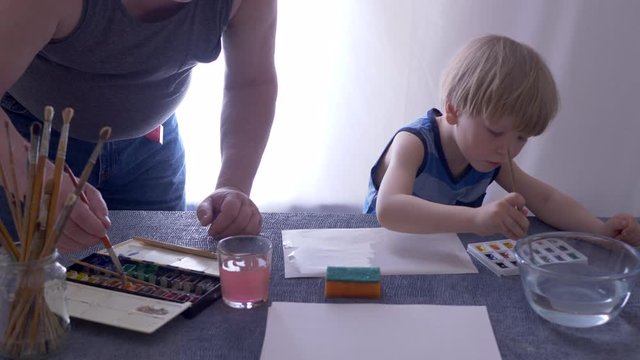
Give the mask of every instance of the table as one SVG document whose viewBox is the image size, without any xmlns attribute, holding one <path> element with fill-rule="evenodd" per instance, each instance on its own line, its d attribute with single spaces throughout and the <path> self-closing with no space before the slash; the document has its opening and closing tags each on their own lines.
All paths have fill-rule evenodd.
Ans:
<svg viewBox="0 0 640 360">
<path fill-rule="evenodd" d="M 567 328 L 550 323 L 535 314 L 526 301 L 518 276 L 500 278 L 473 260 L 479 270 L 477 274 L 389 276 L 382 278 L 383 297 L 381 303 L 396 304 L 486 305 L 499 349 L 504 360 L 519 359 L 640 359 L 640 285 L 637 285 L 626 306 L 618 317 L 606 325 L 584 329 Z M 268 307 L 246 310 L 234 310 L 218 301 L 192 319 L 176 318 L 153 334 L 147 335 L 79 320 L 72 318 L 72 328 L 63 351 L 52 358 L 61 359 L 259 359 L 265 333 Z M 285 279 L 284 272 L 281 230 L 315 228 L 362 228 L 380 226 L 374 216 L 358 214 L 268 213 L 264 215 L 263 234 L 274 241 L 273 268 L 270 292 L 272 301 L 324 303 L 324 282 L 321 278 Z M 194 212 L 149 212 L 113 211 L 109 215 L 113 223 L 109 234 L 114 244 L 137 235 L 189 246 L 214 249 L 215 243 L 198 223 Z M 471 234 L 459 234 L 463 244 L 485 240 L 493 240 L 501 237 L 481 237 Z M 554 230 L 533 218 L 530 233 Z M 73 255 L 79 258 L 98 249 Z M 417 334 L 416 341 L 428 341 Z M 465 346 L 465 339 L 460 339 L 460 345 Z M 69 261 L 64 256 L 62 262 Z"/>
</svg>

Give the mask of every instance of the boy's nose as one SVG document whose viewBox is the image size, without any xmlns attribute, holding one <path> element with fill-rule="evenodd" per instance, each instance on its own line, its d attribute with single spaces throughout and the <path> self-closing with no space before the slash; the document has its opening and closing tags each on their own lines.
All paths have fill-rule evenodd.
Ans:
<svg viewBox="0 0 640 360">
<path fill-rule="evenodd" d="M 496 153 L 502 158 L 507 159 L 510 155 L 515 156 L 518 152 L 519 151 L 517 143 L 516 143 L 512 141 L 505 140 L 499 142 L 496 147 Z"/>
<path fill-rule="evenodd" d="M 507 155 L 509 148 L 509 144 L 506 142 L 503 141 L 496 145 L 496 152 L 501 158 L 505 158 Z"/>
</svg>

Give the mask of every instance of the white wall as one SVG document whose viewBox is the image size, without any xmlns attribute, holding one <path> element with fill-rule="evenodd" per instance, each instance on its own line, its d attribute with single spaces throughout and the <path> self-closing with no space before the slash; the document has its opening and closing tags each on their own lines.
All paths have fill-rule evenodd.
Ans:
<svg viewBox="0 0 640 360">
<path fill-rule="evenodd" d="M 253 198 L 263 211 L 283 211 L 292 207 L 341 206 L 344 211 L 358 211 L 365 194 L 369 169 L 394 131 L 433 106 L 440 106 L 438 88 L 441 70 L 456 50 L 473 37 L 488 33 L 504 34 L 531 45 L 543 55 L 556 78 L 561 94 L 561 111 L 547 132 L 529 143 L 516 160 L 525 170 L 573 196 L 597 215 L 606 216 L 622 210 L 640 217 L 640 149 L 637 104 L 640 100 L 640 47 L 637 38 L 640 28 L 635 18 L 640 11 L 640 2 L 621 0 L 598 1 L 594 0 L 482 0 L 280 0 L 276 57 L 280 86 L 276 118 L 269 143 L 254 185 Z M 188 153 L 188 201 L 197 202 L 213 188 L 219 165 L 218 126 L 222 62 L 198 66 L 189 96 L 178 112 Z M 501 196 L 501 190 L 491 187 L 488 200 Z"/>
</svg>

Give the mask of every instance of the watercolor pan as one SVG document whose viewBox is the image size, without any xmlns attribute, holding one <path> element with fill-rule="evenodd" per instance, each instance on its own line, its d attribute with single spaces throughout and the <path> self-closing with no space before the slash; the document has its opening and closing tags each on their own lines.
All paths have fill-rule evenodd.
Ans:
<svg viewBox="0 0 640 360">
<path fill-rule="evenodd" d="M 498 276 L 510 276 L 519 274 L 515 252 L 515 240 L 503 239 L 501 240 L 472 243 L 467 245 L 467 252 Z M 542 241 L 534 243 L 534 260 L 539 263 L 546 264 L 565 262 L 586 262 L 587 258 L 581 253 L 561 240 L 552 240 L 550 241 Z"/>
<path fill-rule="evenodd" d="M 100 271 L 78 263 L 74 263 L 67 267 L 67 295 L 70 315 L 73 317 L 150 334 L 180 314 L 186 318 L 193 318 L 221 297 L 221 290 L 217 260 L 193 254 L 180 252 L 179 247 L 167 249 L 152 246 L 133 238 L 112 247 L 121 261 L 123 269 L 129 277 L 145 282 L 130 281 L 127 288 L 122 288 L 120 277 Z M 100 268 L 116 271 L 107 250 L 101 250 L 82 259 L 81 261 Z"/>
<path fill-rule="evenodd" d="M 128 288 L 122 288 L 120 279 L 76 263 L 67 268 L 67 280 L 87 285 L 96 286 L 110 290 L 175 302 L 191 302 L 191 306 L 182 314 L 186 318 L 191 318 L 195 316 L 221 296 L 219 277 L 189 270 L 142 261 L 134 260 L 120 255 L 119 258 L 128 276 L 148 282 L 150 285 L 130 281 Z M 97 253 L 87 256 L 82 261 L 114 272 L 114 267 L 109 256 Z M 201 285 L 197 294 L 195 290 L 199 283 L 205 284 L 204 289 Z M 164 290 L 162 293 L 156 290 Z"/>
</svg>

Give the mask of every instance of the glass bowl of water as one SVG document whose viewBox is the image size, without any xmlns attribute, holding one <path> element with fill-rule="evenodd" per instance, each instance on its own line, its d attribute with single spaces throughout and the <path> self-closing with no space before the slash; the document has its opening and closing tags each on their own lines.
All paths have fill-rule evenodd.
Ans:
<svg viewBox="0 0 640 360">
<path fill-rule="evenodd" d="M 625 306 L 635 282 L 640 275 L 640 251 L 616 239 L 598 235 L 574 232 L 549 232 L 529 236 L 516 242 L 515 251 L 522 283 L 527 300 L 535 312 L 548 321 L 564 326 L 585 328 L 603 324 L 616 317 Z"/>
</svg>

